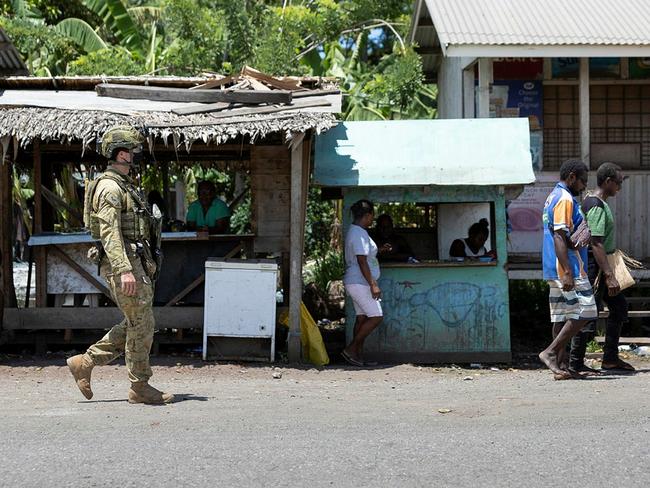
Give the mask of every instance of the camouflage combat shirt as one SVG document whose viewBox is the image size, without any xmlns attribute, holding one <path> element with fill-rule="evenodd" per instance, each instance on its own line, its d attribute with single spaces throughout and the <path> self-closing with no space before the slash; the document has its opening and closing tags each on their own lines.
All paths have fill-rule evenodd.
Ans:
<svg viewBox="0 0 650 488">
<path fill-rule="evenodd" d="M 109 178 L 103 178 L 97 184 L 93 198 L 92 206 L 100 224 L 100 239 L 111 267 L 112 273 L 118 275 L 132 271 L 132 266 L 128 256 L 134 254 L 130 243 L 125 241 L 122 231 L 122 219 L 124 214 L 134 213 L 135 207 L 132 197 L 120 187 L 118 183 Z M 121 179 L 125 185 L 132 185 L 132 179 L 110 168 L 106 171 Z"/>
</svg>

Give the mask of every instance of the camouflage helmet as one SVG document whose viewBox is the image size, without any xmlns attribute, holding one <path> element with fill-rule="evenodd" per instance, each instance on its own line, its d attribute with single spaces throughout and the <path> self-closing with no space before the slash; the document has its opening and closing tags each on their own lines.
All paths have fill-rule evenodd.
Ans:
<svg viewBox="0 0 650 488">
<path fill-rule="evenodd" d="M 129 126 L 115 126 L 108 130 L 104 135 L 101 142 L 101 151 L 102 155 L 111 160 L 116 149 L 132 150 L 137 149 L 141 150 L 144 140 L 144 138 L 141 133 L 134 128 Z"/>
</svg>

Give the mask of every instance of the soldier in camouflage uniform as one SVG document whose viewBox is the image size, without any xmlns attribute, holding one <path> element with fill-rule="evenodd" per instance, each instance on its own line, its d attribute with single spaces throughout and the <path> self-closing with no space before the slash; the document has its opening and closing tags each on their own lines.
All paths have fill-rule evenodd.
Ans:
<svg viewBox="0 0 650 488">
<path fill-rule="evenodd" d="M 131 385 L 128 394 L 128 402 L 133 403 L 161 404 L 172 402 L 174 398 L 172 394 L 162 392 L 149 385 L 148 381 L 152 375 L 149 358 L 154 333 L 153 298 L 153 281 L 157 270 L 149 252 L 144 252 L 150 238 L 148 218 L 151 214 L 146 203 L 128 175 L 142 152 L 143 137 L 135 129 L 128 127 L 114 127 L 104 135 L 101 148 L 103 155 L 109 159 L 109 166 L 105 173 L 87 186 L 85 223 L 101 242 L 101 247 L 95 250 L 95 258 L 100 266 L 100 272 L 109 285 L 114 301 L 124 314 L 124 319 L 110 330 L 101 340 L 89 347 L 86 353 L 69 358 L 67 363 L 82 394 L 89 400 L 93 395 L 90 385 L 92 367 L 98 365 L 105 365 L 125 352 L 126 364 Z"/>
</svg>

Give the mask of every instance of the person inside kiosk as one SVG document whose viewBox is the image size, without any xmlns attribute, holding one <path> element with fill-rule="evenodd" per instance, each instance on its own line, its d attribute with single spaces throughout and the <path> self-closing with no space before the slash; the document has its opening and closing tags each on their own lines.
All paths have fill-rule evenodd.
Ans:
<svg viewBox="0 0 650 488">
<path fill-rule="evenodd" d="M 414 259 L 414 254 L 407 240 L 401 235 L 395 232 L 393 221 L 390 215 L 386 214 L 382 214 L 377 218 L 375 227 L 370 233 L 378 248 L 378 253 L 377 257 L 380 262 L 407 262 Z"/>
<path fill-rule="evenodd" d="M 208 181 L 201 181 L 198 185 L 198 199 L 189 206 L 186 219 L 186 224 L 187 230 L 192 231 L 196 230 L 203 231 L 209 231 L 210 234 L 224 234 L 229 233 L 230 221 L 230 210 L 227 204 L 217 197 L 215 185 Z"/>
<path fill-rule="evenodd" d="M 477 260 L 482 257 L 493 257 L 487 250 L 485 246 L 489 236 L 489 224 L 487 219 L 484 218 L 479 221 L 471 225 L 468 231 L 468 237 L 454 240 L 450 247 L 449 254 L 452 259 L 462 260 L 466 259 L 473 260 Z"/>
</svg>

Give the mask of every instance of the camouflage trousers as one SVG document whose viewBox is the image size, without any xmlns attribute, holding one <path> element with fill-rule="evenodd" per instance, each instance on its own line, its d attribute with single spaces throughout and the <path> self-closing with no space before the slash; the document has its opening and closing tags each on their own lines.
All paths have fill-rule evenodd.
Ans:
<svg viewBox="0 0 650 488">
<path fill-rule="evenodd" d="M 87 352 L 95 365 L 104 365 L 117 358 L 124 352 L 130 382 L 147 382 L 152 375 L 149 358 L 152 344 L 155 324 L 152 307 L 153 303 L 153 289 L 151 281 L 145 274 L 139 256 L 128 256 L 137 282 L 137 293 L 133 296 L 127 296 L 122 292 L 120 276 L 111 274 L 109 263 L 102 263 L 101 273 L 108 283 L 115 302 L 124 315 L 124 319 L 116 325 L 100 340 L 88 348 Z"/>
</svg>

